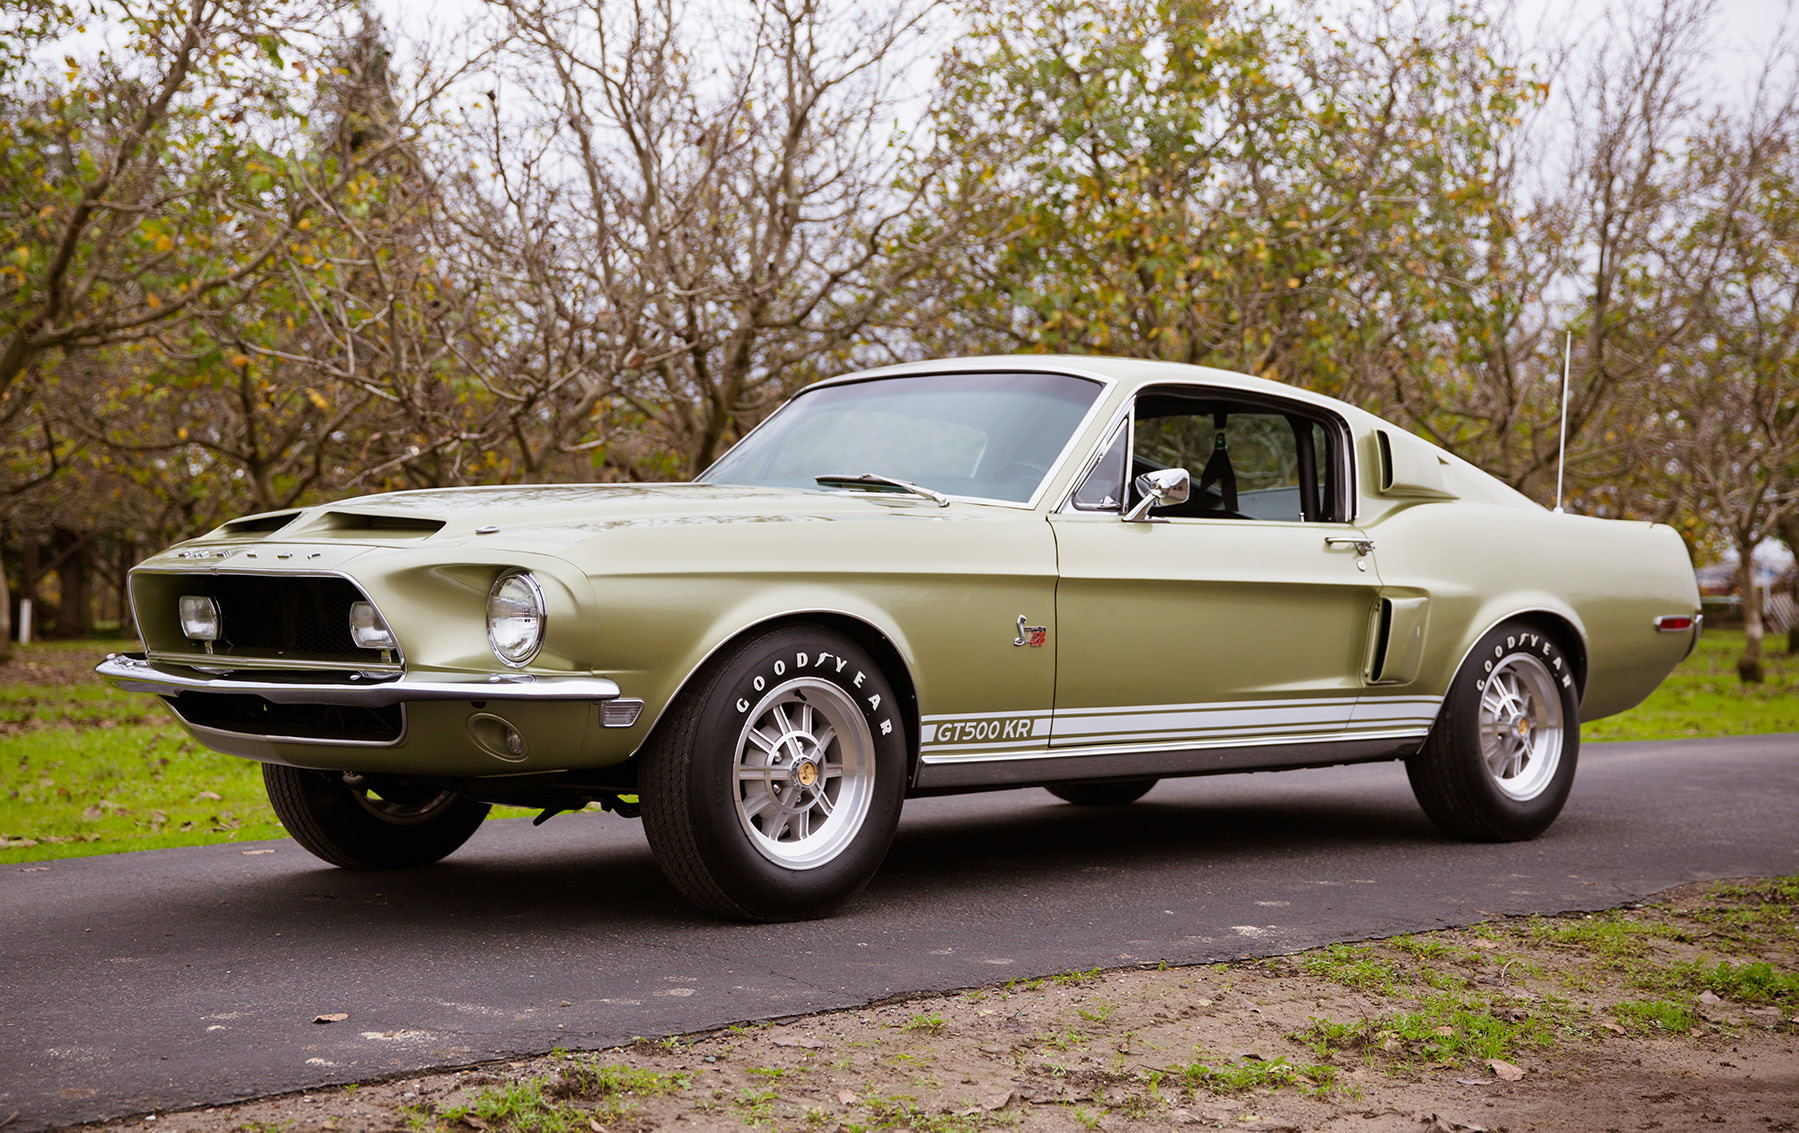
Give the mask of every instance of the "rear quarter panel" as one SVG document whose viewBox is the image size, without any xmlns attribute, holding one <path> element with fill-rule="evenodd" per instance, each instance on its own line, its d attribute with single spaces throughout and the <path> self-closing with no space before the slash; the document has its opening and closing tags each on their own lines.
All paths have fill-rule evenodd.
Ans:
<svg viewBox="0 0 1799 1133">
<path fill-rule="evenodd" d="M 1653 621 L 1659 615 L 1696 613 L 1700 603 L 1686 548 L 1677 533 L 1667 526 L 1584 517 L 1456 499 L 1395 506 L 1363 524 L 1378 546 L 1375 557 L 1383 588 L 1427 594 L 1430 598 L 1424 661 L 1409 691 L 1442 696 L 1459 665 L 1486 630 L 1509 617 L 1537 612 L 1557 615 L 1572 626 L 1587 664 L 1580 716 L 1587 721 L 1623 711 L 1644 699 L 1689 651 L 1690 634 L 1657 632 Z"/>
</svg>

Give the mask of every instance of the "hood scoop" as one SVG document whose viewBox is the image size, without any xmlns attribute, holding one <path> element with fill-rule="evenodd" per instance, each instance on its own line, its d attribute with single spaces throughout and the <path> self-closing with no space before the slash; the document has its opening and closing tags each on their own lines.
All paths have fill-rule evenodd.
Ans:
<svg viewBox="0 0 1799 1133">
<path fill-rule="evenodd" d="M 444 520 L 413 515 L 384 514 L 333 510 L 326 512 L 310 525 L 307 534 L 339 534 L 347 536 L 378 536 L 388 538 L 424 538 L 442 529 L 446 524 Z"/>
<path fill-rule="evenodd" d="M 215 537 L 236 537 L 268 535 L 285 527 L 302 513 L 298 508 L 288 511 L 251 516 L 228 522 L 220 526 L 214 534 Z"/>
</svg>

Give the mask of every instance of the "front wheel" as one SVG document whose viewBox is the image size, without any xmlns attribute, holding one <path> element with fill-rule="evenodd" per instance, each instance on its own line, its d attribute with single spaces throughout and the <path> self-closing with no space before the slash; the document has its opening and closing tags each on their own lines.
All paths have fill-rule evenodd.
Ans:
<svg viewBox="0 0 1799 1133">
<path fill-rule="evenodd" d="M 275 814 L 295 841 L 320 859 L 345 868 L 368 869 L 408 868 L 432 864 L 460 847 L 477 830 L 491 807 L 454 793 L 385 777 L 305 770 L 277 764 L 263 764 L 265 787 Z"/>
<path fill-rule="evenodd" d="M 903 798 L 907 754 L 904 723 L 891 684 L 871 656 L 854 642 L 821 627 L 795 626 L 769 631 L 733 647 L 708 668 L 670 709 L 644 752 L 639 782 L 645 831 L 659 866 L 681 895 L 712 913 L 754 922 L 819 916 L 858 891 L 872 878 L 893 839 Z"/>
<path fill-rule="evenodd" d="M 1559 814 L 1572 787 L 1578 754 L 1578 704 L 1572 664 L 1557 640 L 1530 623 L 1512 621 L 1493 629 L 1479 642 L 1456 676 L 1436 724 L 1421 750 L 1406 761 L 1408 777 L 1418 801 L 1432 821 L 1449 834 L 1475 841 L 1512 841 L 1532 838 L 1543 832 Z"/>
</svg>

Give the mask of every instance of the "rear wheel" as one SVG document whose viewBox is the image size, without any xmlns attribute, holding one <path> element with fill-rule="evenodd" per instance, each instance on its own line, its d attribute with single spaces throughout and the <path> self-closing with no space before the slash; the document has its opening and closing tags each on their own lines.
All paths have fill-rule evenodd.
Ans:
<svg viewBox="0 0 1799 1133">
<path fill-rule="evenodd" d="M 1578 704 L 1572 665 L 1559 641 L 1533 624 L 1515 621 L 1501 624 L 1482 639 L 1456 676 L 1433 731 L 1422 749 L 1406 761 L 1408 776 L 1420 805 L 1433 822 L 1450 834 L 1476 841 L 1511 841 L 1536 837 L 1554 821 L 1565 803 L 1574 778 L 1578 752 Z"/>
<path fill-rule="evenodd" d="M 438 861 L 465 843 L 486 817 L 491 807 L 451 792 L 409 784 L 385 777 L 305 770 L 276 764 L 263 764 L 265 787 L 272 806 L 287 832 L 303 847 L 326 862 L 346 868 L 381 869 L 423 866 Z"/>
<path fill-rule="evenodd" d="M 646 748 L 639 780 L 645 831 L 660 867 L 677 890 L 698 906 L 724 916 L 761 922 L 822 915 L 863 887 L 877 870 L 893 838 L 903 797 L 906 762 L 905 732 L 891 686 L 874 659 L 853 642 L 820 626 L 779 628 L 743 642 L 715 661 L 670 710 Z"/>
<path fill-rule="evenodd" d="M 1120 806 L 1134 802 L 1154 787 L 1159 780 L 1155 778 L 1105 782 L 1065 782 L 1047 785 L 1045 789 L 1059 799 L 1080 806 Z"/>
</svg>

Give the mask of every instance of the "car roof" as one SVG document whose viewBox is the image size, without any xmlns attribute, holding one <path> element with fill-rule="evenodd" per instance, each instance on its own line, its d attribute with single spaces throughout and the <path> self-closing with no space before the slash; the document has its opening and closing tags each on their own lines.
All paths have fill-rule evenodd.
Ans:
<svg viewBox="0 0 1799 1133">
<path fill-rule="evenodd" d="M 1344 402 L 1290 384 L 1223 369 L 1163 361 L 1093 355 L 1015 354 L 1005 355 L 957 357 L 905 363 L 865 370 L 813 383 L 808 389 L 885 377 L 977 371 L 1023 371 L 1065 374 L 1095 378 L 1130 389 L 1165 382 L 1202 382 L 1222 388 L 1278 396 L 1326 407 L 1346 416 L 1362 417 L 1364 412 Z"/>
</svg>

